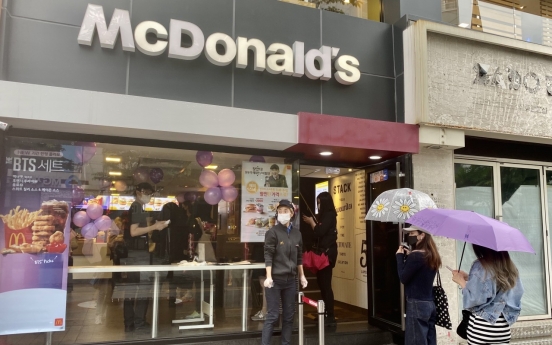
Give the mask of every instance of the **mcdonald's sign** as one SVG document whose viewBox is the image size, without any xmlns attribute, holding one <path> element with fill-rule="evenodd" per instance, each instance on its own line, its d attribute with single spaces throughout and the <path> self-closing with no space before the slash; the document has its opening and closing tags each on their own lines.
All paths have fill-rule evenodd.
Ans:
<svg viewBox="0 0 552 345">
<path fill-rule="evenodd" d="M 12 233 L 9 238 L 8 247 L 15 246 L 13 245 L 18 246 L 26 242 L 24 234 L 21 232 L 17 233 Z"/>
</svg>

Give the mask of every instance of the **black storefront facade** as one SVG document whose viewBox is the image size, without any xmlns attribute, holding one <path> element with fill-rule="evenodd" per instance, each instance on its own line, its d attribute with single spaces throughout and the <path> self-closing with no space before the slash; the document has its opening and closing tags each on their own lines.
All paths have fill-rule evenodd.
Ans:
<svg viewBox="0 0 552 345">
<path fill-rule="evenodd" d="M 291 198 L 299 199 L 301 165 L 331 166 L 369 173 L 387 169 L 393 174 L 384 189 L 411 186 L 410 154 L 418 151 L 418 127 L 404 124 L 402 72 L 400 28 L 389 25 L 273 1 L 119 1 L 111 2 L 10 1 L 2 10 L 1 80 L 2 100 L 0 119 L 11 127 L 0 133 L 2 140 L 0 207 L 4 215 L 21 200 L 35 199 L 38 206 L 46 199 L 73 201 L 73 179 L 79 183 L 85 201 L 104 195 L 119 201 L 116 212 L 105 212 L 115 221 L 132 201 L 133 185 L 145 178 L 135 174 L 139 167 L 161 169 L 165 176 L 149 175 L 144 179 L 155 187 L 155 200 L 168 201 L 180 193 L 197 194 L 201 216 L 208 223 L 218 225 L 217 239 L 212 238 L 217 256 L 229 261 L 250 258 L 258 246 L 240 241 L 240 216 L 234 216 L 244 205 L 223 202 L 214 207 L 203 202 L 205 189 L 197 183 L 204 168 L 196 163 L 197 151 L 213 152 L 212 170 L 230 169 L 237 175 L 235 186 L 240 190 L 242 162 L 254 161 L 260 156 L 264 162 L 289 167 Z M 122 330 L 122 303 L 104 283 L 113 277 L 105 272 L 88 273 L 73 273 L 73 291 L 68 293 L 65 331 L 53 332 L 53 343 L 86 343 L 138 341 L 182 341 L 259 336 L 262 323 L 242 322 L 241 300 L 244 285 L 241 272 L 216 275 L 214 328 L 198 333 L 180 332 L 169 316 L 161 316 L 167 309 L 161 284 L 157 340 L 151 340 L 151 331 L 127 335 Z M 73 169 L 40 171 L 39 177 L 58 181 L 60 185 L 25 194 L 30 186 L 15 179 L 15 159 L 21 150 L 45 152 L 61 150 L 89 152 L 90 157 L 77 157 Z M 368 281 L 368 309 L 363 320 L 400 333 L 400 317 L 395 321 L 400 292 L 377 311 L 371 305 L 395 278 L 382 285 L 380 278 L 375 286 Z M 368 276 L 380 276 L 378 261 L 385 259 L 386 251 L 371 252 L 395 238 L 391 233 L 388 238 L 368 235 Z M 107 251 L 99 251 L 97 260 L 88 258 L 82 245 L 73 251 L 74 267 L 111 265 Z M 22 344 L 43 335 L 35 333 L 8 336 L 9 343 Z M 120 25 L 115 41 L 110 41 L 109 31 L 102 38 L 100 7 L 108 30 Z M 193 309 L 183 301 L 184 310 L 176 311 L 177 318 L 185 318 Z M 91 38 L 84 23 L 91 16 L 95 19 Z M 386 131 L 397 136 L 392 140 L 381 139 Z M 217 311 L 227 310 L 221 322 L 217 320 Z M 330 157 L 319 156 L 322 151 L 334 152 Z M 368 156 L 381 156 L 380 161 L 369 161 Z M 367 235 L 377 231 L 367 224 Z M 316 136 L 307 130 L 316 124 Z M 236 324 L 223 323 L 236 318 Z M 217 330 L 217 321 L 225 325 Z"/>
</svg>

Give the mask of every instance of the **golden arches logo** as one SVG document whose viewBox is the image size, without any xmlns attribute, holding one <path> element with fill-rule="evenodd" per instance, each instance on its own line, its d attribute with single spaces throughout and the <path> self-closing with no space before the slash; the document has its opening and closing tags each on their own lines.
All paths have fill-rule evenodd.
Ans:
<svg viewBox="0 0 552 345">
<path fill-rule="evenodd" d="M 20 232 L 21 233 L 12 233 L 9 238 L 9 243 L 8 247 L 15 246 L 13 245 L 18 246 L 24 243 L 26 243 L 24 234 Z"/>
</svg>

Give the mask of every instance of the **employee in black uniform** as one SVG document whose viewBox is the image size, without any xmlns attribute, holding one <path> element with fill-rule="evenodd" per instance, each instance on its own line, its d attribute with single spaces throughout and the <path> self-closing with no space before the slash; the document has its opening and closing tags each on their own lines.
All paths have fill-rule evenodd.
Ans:
<svg viewBox="0 0 552 345">
<path fill-rule="evenodd" d="M 124 312 L 124 316 L 125 332 L 128 332 L 149 327 L 145 320 L 152 289 L 150 278 L 155 274 L 152 272 L 133 272 L 131 273 L 126 273 L 127 278 L 122 280 L 127 282 L 124 286 L 125 291 Z M 145 237 L 149 232 L 162 230 L 169 225 L 164 221 L 153 221 L 153 212 L 149 212 L 145 210 L 146 205 L 150 202 L 153 194 L 153 187 L 148 183 L 141 183 L 136 186 L 135 193 L 135 200 L 130 207 L 130 235 L 133 237 Z M 146 245 L 144 249 L 129 249 L 127 258 L 121 260 L 122 265 L 150 265 L 150 256 Z M 160 264 L 163 262 L 155 262 L 152 264 Z"/>
<path fill-rule="evenodd" d="M 297 288 L 296 280 L 298 275 L 303 288 L 307 287 L 307 281 L 304 275 L 302 263 L 302 236 L 300 230 L 294 228 L 292 224 L 295 213 L 295 208 L 289 200 L 281 200 L 277 207 L 277 217 L 278 223 L 265 233 L 265 254 L 266 278 L 264 282 L 268 310 L 262 332 L 262 345 L 270 345 L 274 326 L 278 320 L 280 303 L 282 307 L 282 318 L 281 345 L 291 345 L 291 338 Z"/>
</svg>

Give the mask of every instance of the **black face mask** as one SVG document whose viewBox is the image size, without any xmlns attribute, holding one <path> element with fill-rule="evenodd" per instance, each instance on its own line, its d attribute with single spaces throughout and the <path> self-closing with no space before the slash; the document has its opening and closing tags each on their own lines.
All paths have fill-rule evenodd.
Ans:
<svg viewBox="0 0 552 345">
<path fill-rule="evenodd" d="M 407 236 L 406 239 L 406 241 L 413 249 L 418 241 L 417 236 Z"/>
</svg>

